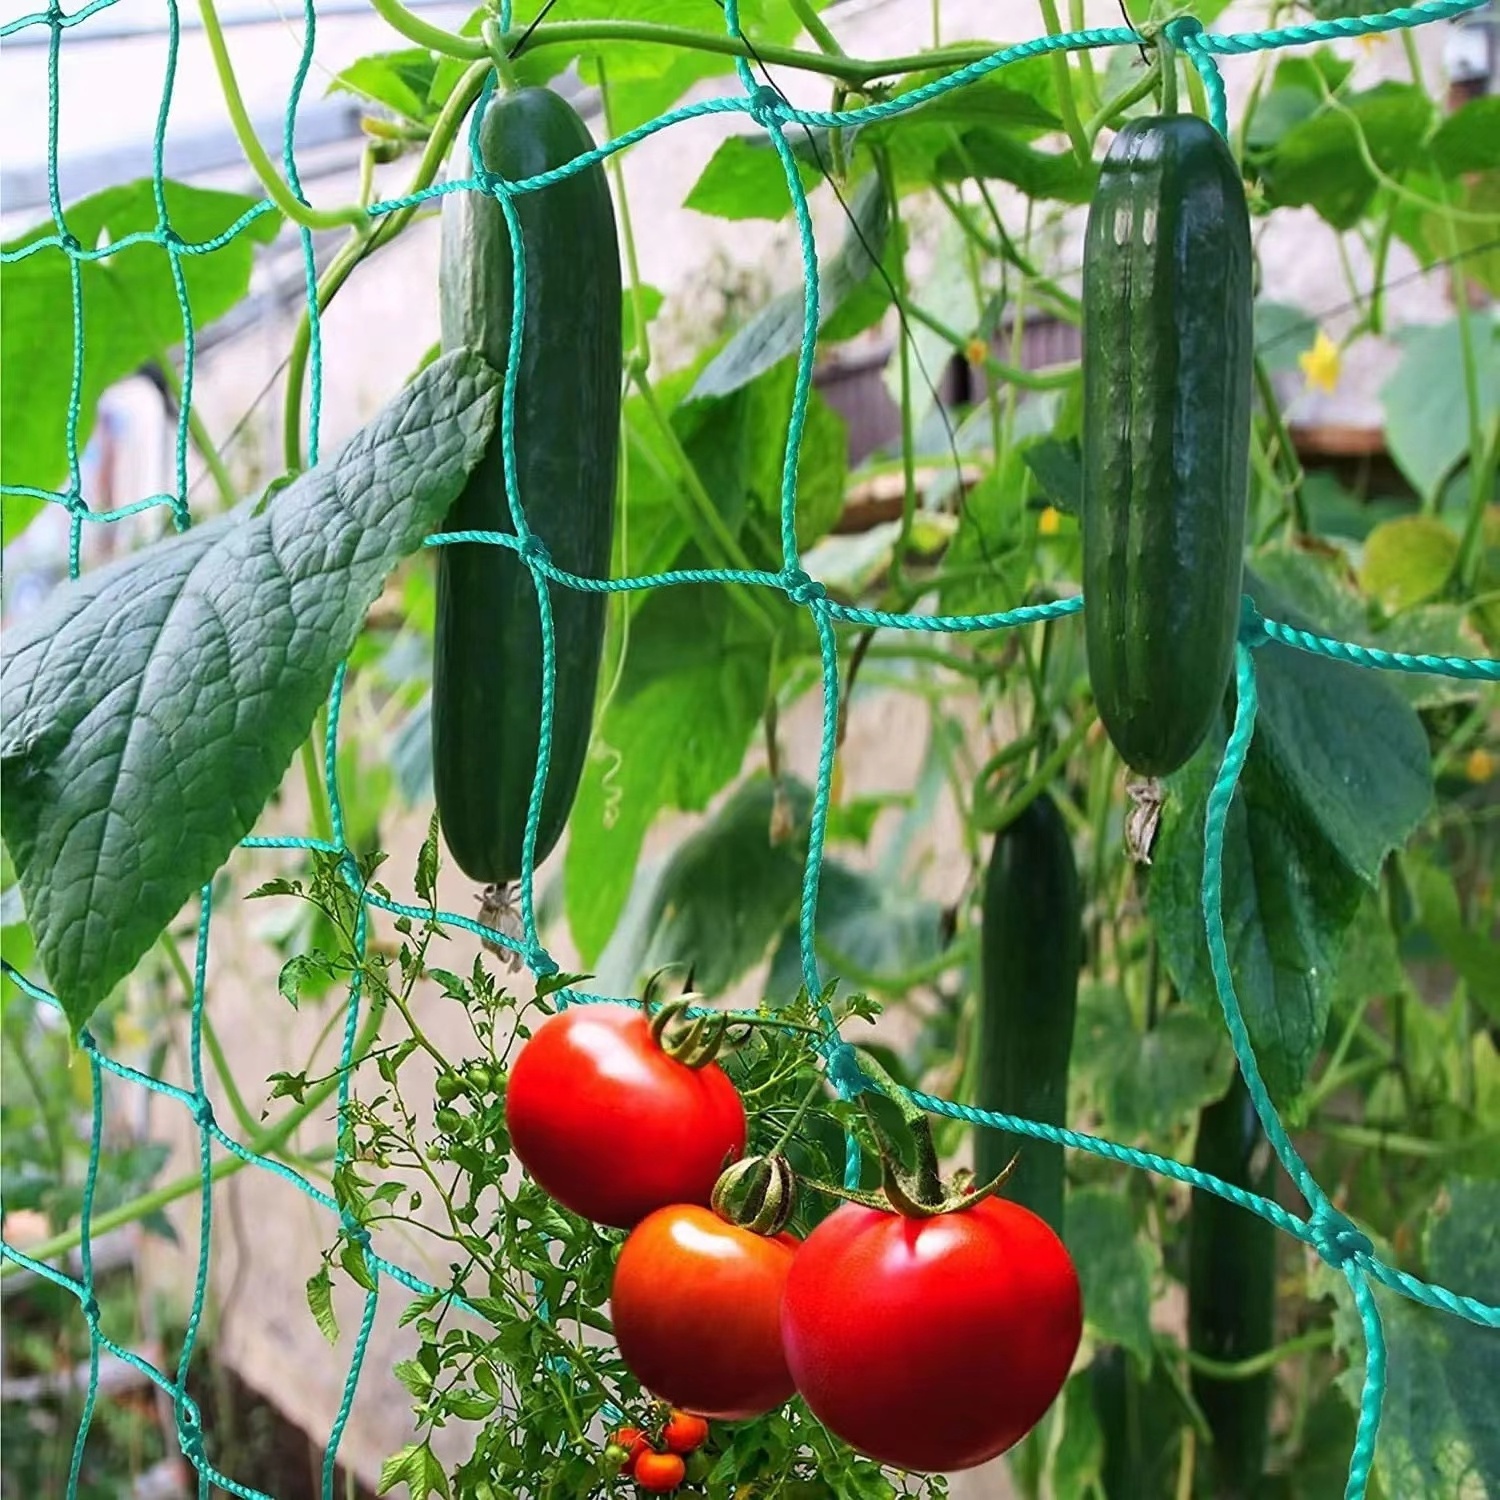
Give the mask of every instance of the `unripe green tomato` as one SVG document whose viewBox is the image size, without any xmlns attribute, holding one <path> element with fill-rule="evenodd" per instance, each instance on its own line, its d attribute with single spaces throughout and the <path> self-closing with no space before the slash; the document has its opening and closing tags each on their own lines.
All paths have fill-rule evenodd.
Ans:
<svg viewBox="0 0 1500 1500">
<path fill-rule="evenodd" d="M 464 1091 L 464 1082 L 456 1072 L 444 1072 L 437 1076 L 434 1087 L 437 1097 L 444 1102 L 451 1101 Z"/>
<path fill-rule="evenodd" d="M 456 1109 L 446 1105 L 435 1112 L 435 1122 L 438 1128 L 444 1132 L 451 1134 L 457 1132 L 463 1124 L 463 1118 Z"/>
<path fill-rule="evenodd" d="M 465 1071 L 464 1078 L 470 1089 L 479 1094 L 487 1094 L 492 1086 L 492 1076 L 489 1068 L 479 1063 L 473 1063 Z"/>
</svg>

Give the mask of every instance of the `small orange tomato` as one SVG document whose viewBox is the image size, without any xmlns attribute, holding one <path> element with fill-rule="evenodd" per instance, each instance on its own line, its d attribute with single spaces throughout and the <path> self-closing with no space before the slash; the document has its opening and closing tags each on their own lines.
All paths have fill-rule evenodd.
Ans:
<svg viewBox="0 0 1500 1500">
<path fill-rule="evenodd" d="M 664 1426 L 663 1438 L 668 1450 L 676 1454 L 689 1454 L 706 1442 L 709 1432 L 708 1422 L 703 1418 L 674 1408 Z"/>
<path fill-rule="evenodd" d="M 683 1458 L 674 1453 L 660 1453 L 648 1449 L 639 1455 L 635 1463 L 634 1476 L 636 1483 L 644 1490 L 655 1493 L 666 1493 L 676 1490 L 683 1482 L 686 1476 L 686 1467 Z"/>
<path fill-rule="evenodd" d="M 616 1431 L 610 1438 L 610 1447 L 626 1455 L 620 1463 L 619 1473 L 631 1474 L 640 1455 L 650 1447 L 645 1435 L 639 1428 L 627 1427 Z"/>
</svg>

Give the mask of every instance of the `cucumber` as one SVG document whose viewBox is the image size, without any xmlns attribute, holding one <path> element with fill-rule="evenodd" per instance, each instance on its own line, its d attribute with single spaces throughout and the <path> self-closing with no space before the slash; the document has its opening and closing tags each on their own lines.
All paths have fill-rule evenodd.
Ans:
<svg viewBox="0 0 1500 1500">
<path fill-rule="evenodd" d="M 1273 1224 L 1213 1194 L 1193 1189 L 1189 1217 L 1188 1319 L 1190 1348 L 1220 1362 L 1239 1362 L 1273 1347 L 1277 1232 Z M 1246 1500 L 1255 1493 L 1265 1465 L 1274 1377 L 1270 1371 L 1241 1380 L 1222 1380 L 1194 1370 L 1191 1387 L 1214 1438 L 1208 1461 L 1215 1500 Z M 1225 1097 L 1201 1111 L 1194 1162 L 1198 1169 L 1247 1190 L 1269 1195 L 1277 1165 L 1239 1072 Z"/>
<path fill-rule="evenodd" d="M 1144 776 L 1162 777 L 1181 767 L 1202 742 L 1223 700 L 1233 663 L 1240 607 L 1247 500 L 1252 381 L 1252 246 L 1242 178 L 1226 145 L 1211 125 L 1190 113 L 1132 121 L 1120 130 L 1105 158 L 1087 222 L 1083 263 L 1083 481 L 1081 515 L 1087 665 L 1098 711 L 1108 736 L 1127 765 Z"/>
<path fill-rule="evenodd" d="M 1069 832 L 1053 800 L 1043 792 L 995 837 L 985 881 L 981 935 L 981 1001 L 978 1018 L 975 1100 L 978 1107 L 1053 1125 L 1065 1124 L 1069 1061 L 1074 1031 L 1078 975 L 1083 955 L 1079 884 Z M 1062 1146 L 1027 1137 L 1017 1141 L 1002 1132 L 981 1128 L 975 1137 L 975 1167 L 980 1182 L 996 1176 L 1018 1145 L 1020 1157 L 1005 1194 L 1039 1215 L 1061 1236 L 1063 1232 L 1064 1166 Z"/>
<path fill-rule="evenodd" d="M 524 247 L 525 307 L 514 411 L 515 473 L 526 520 L 558 568 L 586 576 L 608 576 L 613 534 L 622 370 L 622 287 L 615 217 L 603 168 L 597 165 L 514 200 Z M 524 829 L 542 738 L 543 649 L 538 600 L 528 567 L 511 549 L 488 544 L 456 544 L 438 549 L 431 719 L 434 787 L 443 836 L 454 861 L 472 880 L 503 885 L 520 877 Z M 477 347 L 498 371 L 507 366 L 513 309 L 512 250 L 504 212 L 492 195 L 467 190 L 443 198 L 439 281 L 442 348 Z M 605 595 L 549 585 L 557 665 L 550 751 L 534 857 L 538 864 L 552 851 L 567 820 L 587 755 L 605 627 Z M 492 97 L 479 127 L 479 152 L 485 168 L 509 181 L 536 176 L 594 149 L 589 129 L 565 99 L 546 88 L 530 87 Z M 500 424 L 491 446 L 443 523 L 445 531 L 514 531 L 506 496 Z"/>
</svg>

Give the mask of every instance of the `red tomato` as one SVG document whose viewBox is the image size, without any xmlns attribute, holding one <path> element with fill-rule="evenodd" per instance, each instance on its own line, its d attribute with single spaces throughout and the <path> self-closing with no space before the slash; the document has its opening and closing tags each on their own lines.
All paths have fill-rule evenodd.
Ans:
<svg viewBox="0 0 1500 1500">
<path fill-rule="evenodd" d="M 700 1416 L 673 1409 L 664 1426 L 663 1439 L 669 1451 L 680 1454 L 689 1454 L 706 1442 L 709 1434 L 709 1423 Z"/>
<path fill-rule="evenodd" d="M 764 1237 L 726 1222 L 710 1210 L 693 1205 L 673 1205 L 649 1215 L 627 1237 L 615 1267 L 610 1306 L 615 1336 L 622 1358 L 648 1392 L 705 1417 L 741 1421 L 775 1409 L 789 1399 L 794 1389 L 782 1348 L 779 1314 L 783 1290 L 799 1244 L 790 1234 Z"/>
<path fill-rule="evenodd" d="M 707 1203 L 727 1156 L 744 1153 L 747 1119 L 737 1091 L 716 1062 L 694 1070 L 668 1056 L 653 1039 L 644 1013 L 619 1004 L 587 1003 L 570 1007 L 545 1021 L 520 1051 L 511 1070 L 506 1095 L 506 1117 L 516 1154 L 532 1178 L 560 1204 L 601 1224 L 629 1229 L 657 1208 L 676 1203 Z"/>
<path fill-rule="evenodd" d="M 782 1310 L 783 1347 L 798 1390 L 816 1416 L 836 1435 L 878 1462 L 918 1472 L 947 1472 L 976 1466 L 1008 1450 L 1043 1417 L 1068 1376 L 1082 1333 L 1082 1301 L 1075 1268 L 1061 1241 L 1040 1217 L 1005 1199 L 989 1198 L 970 1208 L 920 1220 L 852 1204 L 841 1205 L 810 1234 L 791 1265 Z"/>
<path fill-rule="evenodd" d="M 683 1459 L 675 1453 L 660 1453 L 648 1450 L 637 1459 L 634 1475 L 636 1482 L 642 1489 L 653 1492 L 669 1492 L 679 1488 L 686 1476 L 686 1467 Z"/>
</svg>

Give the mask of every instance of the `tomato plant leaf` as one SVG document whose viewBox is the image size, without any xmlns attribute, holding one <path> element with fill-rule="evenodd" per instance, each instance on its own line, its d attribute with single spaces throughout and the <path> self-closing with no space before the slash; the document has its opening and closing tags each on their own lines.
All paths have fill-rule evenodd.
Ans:
<svg viewBox="0 0 1500 1500">
<path fill-rule="evenodd" d="M 1437 494 L 1446 476 L 1469 450 L 1469 423 L 1461 333 L 1456 318 L 1445 323 L 1405 328 L 1395 335 L 1403 347 L 1400 362 L 1379 391 L 1385 409 L 1387 441 L 1392 458 L 1420 495 L 1429 500 Z M 1486 426 L 1500 409 L 1500 314 L 1475 313 L 1470 318 L 1480 425 Z"/>
<path fill-rule="evenodd" d="M 7 783 L 0 828 L 16 866 L 43 967 L 75 1030 L 252 827 L 309 728 L 390 569 L 437 525 L 482 453 L 495 419 L 499 377 L 478 355 L 459 351 L 430 366 L 337 454 L 287 487 L 258 515 L 250 502 L 65 586 L 6 640 L 0 663 L 0 760 Z"/>
<path fill-rule="evenodd" d="M 428 1500 L 433 1493 L 450 1500 L 451 1493 L 444 1467 L 426 1441 L 406 1446 L 382 1464 L 377 1489 L 379 1495 L 387 1494 L 403 1483 L 407 1487 L 409 1500 Z"/>
<path fill-rule="evenodd" d="M 1500 1341 L 1492 1331 L 1377 1288 L 1387 1347 L 1387 1382 L 1374 1467 L 1384 1493 L 1407 1500 L 1448 1500 L 1459 1495 L 1485 1500 L 1500 1494 L 1500 1407 L 1493 1397 L 1500 1388 Z M 1492 1303 L 1500 1301 L 1500 1181 L 1459 1177 L 1448 1182 L 1425 1233 L 1425 1274 L 1437 1283 Z M 1352 1406 L 1359 1401 L 1364 1345 L 1361 1324 L 1344 1278 L 1319 1266 L 1314 1285 L 1335 1298 L 1334 1332 L 1337 1347 L 1350 1361 L 1335 1381 Z"/>
<path fill-rule="evenodd" d="M 1152 1358 L 1152 1333 L 1150 1323 L 1152 1266 L 1147 1241 L 1138 1233 L 1127 1200 L 1117 1192 L 1091 1186 L 1067 1194 L 1064 1239 L 1077 1268 L 1082 1289 L 1086 1326 L 1093 1330 L 1101 1341 L 1118 1343 L 1133 1355 L 1142 1374 L 1149 1369 Z"/>
<path fill-rule="evenodd" d="M 0 364 L 13 375 L 0 387 L 0 483 L 55 489 L 66 482 L 68 471 L 65 432 L 73 377 L 72 294 L 69 260 L 59 248 L 51 247 L 0 266 Z M 157 243 L 141 241 L 102 259 L 79 263 L 82 327 L 79 451 L 93 430 L 98 400 L 107 387 L 178 346 L 183 340 L 183 317 L 167 252 Z M 199 333 L 246 295 L 257 245 L 272 241 L 282 217 L 268 208 L 215 251 L 178 257 L 194 329 Z M 159 215 L 150 178 L 102 190 L 64 208 L 68 231 L 86 248 L 157 230 Z M 169 224 L 185 243 L 201 243 L 217 237 L 260 200 L 167 180 L 163 186 Z M 7 541 L 19 534 L 46 501 L 6 494 L 4 503 Z M 56 232 L 50 219 L 2 246 L 9 253 Z"/>
<path fill-rule="evenodd" d="M 800 287 L 778 296 L 738 331 L 700 373 L 688 399 L 729 394 L 753 380 L 799 348 L 803 334 L 804 294 Z M 825 325 L 843 303 L 863 283 L 882 256 L 891 224 L 890 203 L 877 175 L 866 176 L 852 200 L 853 221 L 839 251 L 820 267 L 819 327 Z"/>
<path fill-rule="evenodd" d="M 332 1301 L 332 1284 L 328 1267 L 325 1263 L 306 1283 L 306 1294 L 309 1307 L 320 1331 L 331 1346 L 337 1343 L 339 1332 Z"/>
</svg>

